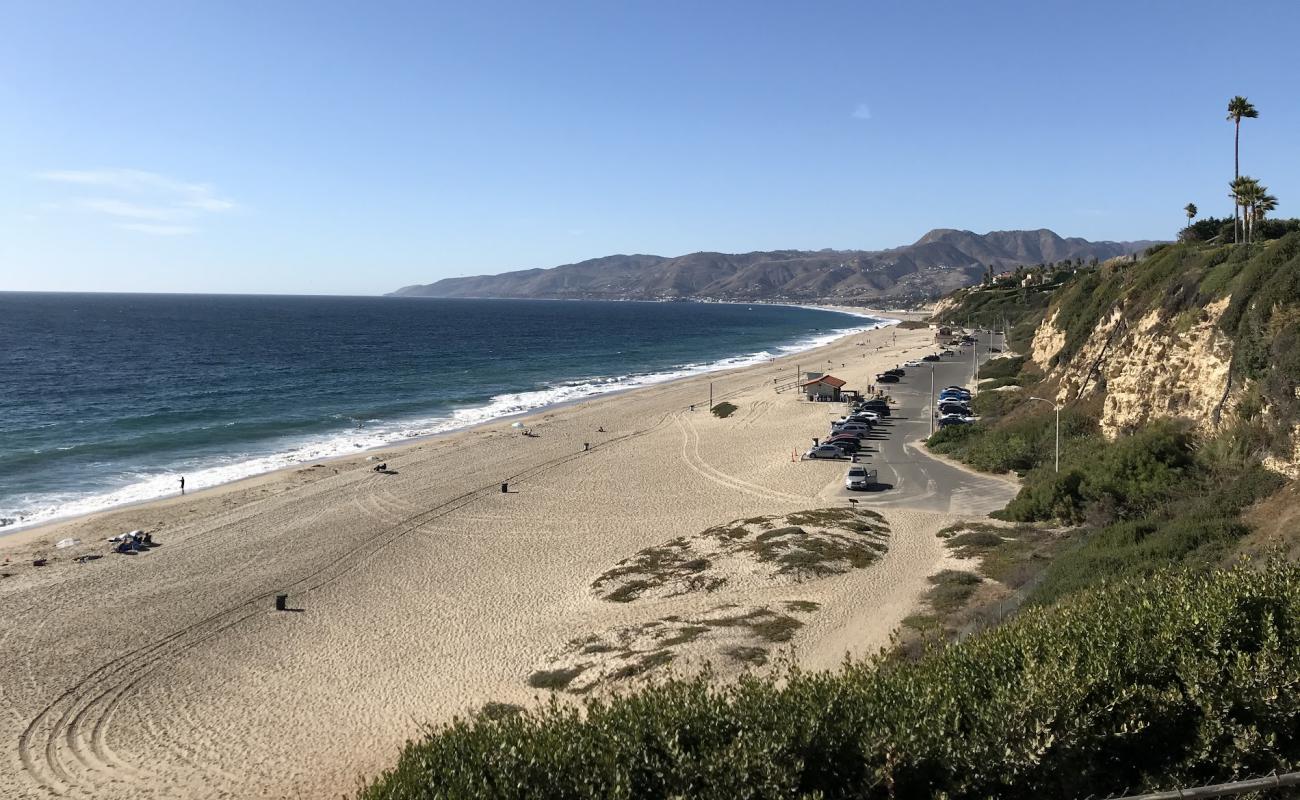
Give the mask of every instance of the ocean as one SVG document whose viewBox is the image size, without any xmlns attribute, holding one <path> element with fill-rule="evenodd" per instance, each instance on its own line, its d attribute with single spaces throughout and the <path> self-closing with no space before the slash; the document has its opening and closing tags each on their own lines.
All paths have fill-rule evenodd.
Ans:
<svg viewBox="0 0 1300 800">
<path fill-rule="evenodd" d="M 799 307 L 731 304 L 513 300 L 442 300 L 426 298 L 0 293 L 0 534 L 50 520 L 174 494 L 182 474 L 190 491 L 273 470 L 464 427 L 538 408 L 703 372 L 739 366 L 802 350 L 878 324 L 879 320 Z"/>
</svg>

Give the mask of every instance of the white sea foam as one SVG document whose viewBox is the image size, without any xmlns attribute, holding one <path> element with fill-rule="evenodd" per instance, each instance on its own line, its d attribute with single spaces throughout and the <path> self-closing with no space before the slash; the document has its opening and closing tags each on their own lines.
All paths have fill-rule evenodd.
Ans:
<svg viewBox="0 0 1300 800">
<path fill-rule="evenodd" d="M 437 416 L 419 419 L 383 421 L 369 420 L 347 430 L 318 436 L 282 440 L 274 453 L 237 453 L 200 463 L 178 464 L 160 473 L 124 475 L 121 487 L 89 496 L 64 493 L 18 498 L 16 509 L 0 509 L 0 534 L 60 519 L 178 494 L 180 474 L 185 476 L 187 491 L 194 491 L 269 472 L 356 453 L 417 438 L 444 433 L 548 407 L 699 374 L 743 367 L 826 345 L 842 337 L 894 324 L 898 321 L 842 312 L 871 321 L 865 325 L 831 330 L 776 348 L 776 352 L 765 350 L 707 363 L 689 364 L 670 371 L 570 381 L 542 389 L 498 395 L 482 406 L 459 409 Z"/>
</svg>

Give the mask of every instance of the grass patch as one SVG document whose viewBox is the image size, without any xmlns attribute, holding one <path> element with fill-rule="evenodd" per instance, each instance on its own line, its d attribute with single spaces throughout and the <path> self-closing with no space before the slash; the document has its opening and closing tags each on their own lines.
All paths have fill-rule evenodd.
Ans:
<svg viewBox="0 0 1300 800">
<path fill-rule="evenodd" d="M 974 573 L 956 570 L 945 570 L 929 578 L 932 587 L 926 597 L 932 608 L 939 614 L 950 614 L 963 606 L 974 592 L 977 586 L 982 583 L 982 579 Z"/>
<path fill-rule="evenodd" d="M 810 613 L 820 609 L 820 604 L 814 601 L 802 600 L 791 600 L 784 603 L 786 609 L 790 611 L 805 613 Z"/>
<path fill-rule="evenodd" d="M 585 666 L 576 666 L 568 668 L 536 671 L 530 675 L 528 681 L 529 685 L 535 688 L 553 691 L 561 691 L 568 687 L 572 681 L 585 671 Z"/>
<path fill-rule="evenodd" d="M 698 625 L 688 625 L 675 632 L 670 636 L 662 640 L 662 646 L 669 647 L 694 642 L 703 634 L 709 631 L 708 626 Z"/>
<path fill-rule="evenodd" d="M 498 721 L 515 717 L 525 712 L 524 707 L 513 703 L 488 702 L 474 713 L 474 719 L 485 721 Z"/>
<path fill-rule="evenodd" d="M 750 646 L 733 646 L 723 650 L 723 654 L 736 661 L 755 666 L 760 666 L 768 662 L 768 654 L 765 648 Z"/>
<path fill-rule="evenodd" d="M 726 418 L 738 410 L 737 406 L 729 402 L 724 401 L 712 407 L 711 411 L 716 416 L 720 418 Z"/>
<path fill-rule="evenodd" d="M 931 325 L 927 322 L 916 320 L 903 320 L 897 323 L 896 328 L 903 330 L 912 330 L 929 329 Z"/>
</svg>

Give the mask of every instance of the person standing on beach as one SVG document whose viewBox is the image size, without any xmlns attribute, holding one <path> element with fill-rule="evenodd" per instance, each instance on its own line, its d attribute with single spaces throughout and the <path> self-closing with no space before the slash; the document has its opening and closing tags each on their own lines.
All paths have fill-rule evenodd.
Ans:
<svg viewBox="0 0 1300 800">
<path fill-rule="evenodd" d="M 183 475 L 179 479 L 180 491 L 183 496 L 185 493 L 185 479 Z"/>
</svg>

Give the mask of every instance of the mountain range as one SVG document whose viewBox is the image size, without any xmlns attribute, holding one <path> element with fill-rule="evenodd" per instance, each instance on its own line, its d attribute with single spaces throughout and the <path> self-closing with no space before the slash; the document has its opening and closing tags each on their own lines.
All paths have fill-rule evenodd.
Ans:
<svg viewBox="0 0 1300 800">
<path fill-rule="evenodd" d="M 538 268 L 482 276 L 447 278 L 430 284 L 402 287 L 391 295 L 449 298 L 519 298 L 673 300 L 691 299 L 807 301 L 811 300 L 920 302 L 978 282 L 990 265 L 996 273 L 1015 266 L 1071 260 L 1104 260 L 1140 252 L 1156 242 L 1093 242 L 1079 238 L 1064 238 L 1049 230 L 995 231 L 980 235 L 967 230 L 935 229 L 909 245 L 881 251 L 839 250 L 783 250 L 735 254 L 700 252 L 674 257 L 650 255 L 612 255 L 545 269 Z"/>
</svg>

